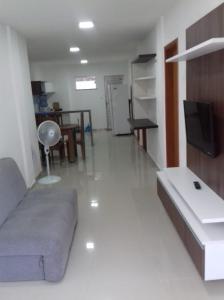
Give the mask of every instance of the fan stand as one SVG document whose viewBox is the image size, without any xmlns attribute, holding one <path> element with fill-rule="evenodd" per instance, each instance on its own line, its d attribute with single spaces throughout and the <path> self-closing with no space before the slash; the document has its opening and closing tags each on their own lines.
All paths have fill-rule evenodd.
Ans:
<svg viewBox="0 0 224 300">
<path fill-rule="evenodd" d="M 61 177 L 52 175 L 50 175 L 49 157 L 49 151 L 50 151 L 48 146 L 45 146 L 44 149 L 46 157 L 47 171 L 47 176 L 44 177 L 38 180 L 38 183 L 41 184 L 47 185 L 56 183 L 60 181 L 61 179 Z"/>
</svg>

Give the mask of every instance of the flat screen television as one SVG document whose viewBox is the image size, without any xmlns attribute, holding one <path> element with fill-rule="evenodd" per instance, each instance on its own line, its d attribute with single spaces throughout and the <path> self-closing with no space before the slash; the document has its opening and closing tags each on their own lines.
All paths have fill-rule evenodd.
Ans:
<svg viewBox="0 0 224 300">
<path fill-rule="evenodd" d="M 184 101 L 184 106 L 185 120 L 186 128 L 187 142 L 193 146 L 197 148 L 207 155 L 213 157 L 217 156 L 217 149 L 215 141 L 214 121 L 214 117 L 212 109 L 212 105 L 209 103 L 205 103 L 193 101 Z"/>
</svg>

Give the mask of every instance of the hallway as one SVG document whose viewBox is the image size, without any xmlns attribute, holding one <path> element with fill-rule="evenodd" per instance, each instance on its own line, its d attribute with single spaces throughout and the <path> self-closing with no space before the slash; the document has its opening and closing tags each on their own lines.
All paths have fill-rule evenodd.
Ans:
<svg viewBox="0 0 224 300">
<path fill-rule="evenodd" d="M 137 147 L 133 137 L 113 137 L 110 132 L 97 132 L 95 136 L 95 148 L 87 148 L 87 159 L 85 163 L 80 159 L 77 164 L 57 164 L 52 173 L 63 176 L 60 186 L 77 188 L 79 197 L 79 222 L 66 274 L 64 280 L 58 284 L 53 284 L 42 282 L 14 283 L 0 283 L 0 300 L 50 300 L 133 300 L 194 299 L 200 300 L 213 299 L 221 299 L 224 291 L 223 282 L 203 283 L 164 210 L 156 194 L 156 167 L 147 155 Z"/>
</svg>

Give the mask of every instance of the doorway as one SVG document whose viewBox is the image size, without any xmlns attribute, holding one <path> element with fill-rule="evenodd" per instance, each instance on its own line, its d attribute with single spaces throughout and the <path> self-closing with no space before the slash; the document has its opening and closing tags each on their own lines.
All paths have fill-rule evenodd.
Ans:
<svg viewBox="0 0 224 300">
<path fill-rule="evenodd" d="M 107 122 L 107 130 L 112 130 L 113 126 L 113 119 L 114 121 L 113 114 L 112 95 L 111 91 L 111 87 L 114 85 L 122 85 L 124 80 L 124 75 L 112 75 L 110 76 L 106 76 L 104 77 L 105 93 L 106 114 Z"/>
<path fill-rule="evenodd" d="M 167 167 L 179 167 L 179 111 L 178 104 L 179 106 L 178 91 L 178 63 L 166 63 L 166 59 L 178 54 L 178 41 L 177 39 L 166 46 L 164 50 L 165 50 L 165 107 L 166 129 L 166 149 Z"/>
</svg>

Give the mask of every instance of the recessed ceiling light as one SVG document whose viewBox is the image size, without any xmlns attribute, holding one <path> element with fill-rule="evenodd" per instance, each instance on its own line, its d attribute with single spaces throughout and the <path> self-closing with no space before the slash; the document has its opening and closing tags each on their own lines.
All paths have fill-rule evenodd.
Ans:
<svg viewBox="0 0 224 300">
<path fill-rule="evenodd" d="M 87 242 L 86 244 L 86 248 L 90 250 L 93 250 L 95 248 L 95 244 L 92 242 Z"/>
<path fill-rule="evenodd" d="M 89 29 L 94 28 L 94 23 L 91 21 L 81 21 L 83 22 L 79 22 L 79 28 L 82 29 Z"/>
<path fill-rule="evenodd" d="M 70 52 L 75 53 L 79 52 L 80 50 L 80 48 L 78 47 L 70 47 Z"/>
<path fill-rule="evenodd" d="M 82 63 L 80 64 L 88 64 L 88 60 L 84 59 L 83 58 L 80 62 Z"/>
<path fill-rule="evenodd" d="M 91 207 L 94 207 L 95 208 L 99 207 L 99 204 L 97 200 L 92 200 L 91 203 Z"/>
</svg>

